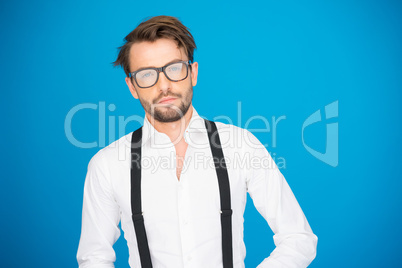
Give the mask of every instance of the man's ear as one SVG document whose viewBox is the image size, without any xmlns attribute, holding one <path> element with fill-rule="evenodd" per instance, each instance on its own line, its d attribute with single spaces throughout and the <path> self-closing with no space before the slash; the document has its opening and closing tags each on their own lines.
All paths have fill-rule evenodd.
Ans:
<svg viewBox="0 0 402 268">
<path fill-rule="evenodd" d="M 138 95 L 136 90 L 133 84 L 132 83 L 131 78 L 127 77 L 126 76 L 125 81 L 131 93 L 135 99 L 138 99 Z"/>
<path fill-rule="evenodd" d="M 193 87 L 196 86 L 197 82 L 198 72 L 198 62 L 193 62 L 191 65 L 191 75 L 192 85 Z"/>
</svg>

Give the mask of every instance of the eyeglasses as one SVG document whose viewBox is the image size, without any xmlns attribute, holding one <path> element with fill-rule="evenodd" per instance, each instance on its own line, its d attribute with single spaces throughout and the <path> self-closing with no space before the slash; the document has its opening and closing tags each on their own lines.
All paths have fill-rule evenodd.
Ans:
<svg viewBox="0 0 402 268">
<path fill-rule="evenodd" d="M 181 81 L 187 78 L 188 74 L 188 68 L 191 61 L 181 61 L 177 62 L 171 63 L 159 68 L 148 68 L 135 71 L 136 72 L 129 73 L 129 77 L 134 79 L 139 88 L 148 88 L 154 86 L 157 82 L 159 78 L 159 73 L 162 72 L 165 74 L 166 78 L 171 81 L 176 82 Z"/>
</svg>

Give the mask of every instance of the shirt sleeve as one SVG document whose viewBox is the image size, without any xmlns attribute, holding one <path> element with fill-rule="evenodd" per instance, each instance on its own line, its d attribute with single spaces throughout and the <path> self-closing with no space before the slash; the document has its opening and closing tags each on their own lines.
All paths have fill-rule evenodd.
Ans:
<svg viewBox="0 0 402 268">
<path fill-rule="evenodd" d="M 84 188 L 84 192 L 82 216 L 82 224 L 81 235 L 77 255 L 77 260 L 80 268 L 88 268 L 92 267 L 101 268 L 107 268 L 114 267 L 116 256 L 113 247 L 120 235 L 120 229 L 118 226 L 120 219 L 120 209 L 114 197 L 110 181 L 110 175 L 105 162 L 102 157 L 101 152 L 98 152 L 89 163 Z"/>
<path fill-rule="evenodd" d="M 305 216 L 287 182 L 268 152 L 264 146 L 248 131 L 249 140 L 252 145 L 250 149 L 252 161 L 247 173 L 247 188 L 256 208 L 265 219 L 274 233 L 274 242 L 276 247 L 269 257 L 264 260 L 257 268 L 268 268 L 291 267 L 298 268 L 307 267 L 316 256 L 317 236 L 313 234 Z"/>
</svg>

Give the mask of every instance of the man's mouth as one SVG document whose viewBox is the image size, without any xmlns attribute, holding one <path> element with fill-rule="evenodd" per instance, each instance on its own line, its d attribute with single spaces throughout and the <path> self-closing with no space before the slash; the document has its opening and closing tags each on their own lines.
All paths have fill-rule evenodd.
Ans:
<svg viewBox="0 0 402 268">
<path fill-rule="evenodd" d="M 165 97 L 161 99 L 158 103 L 159 104 L 169 104 L 173 102 L 174 102 L 174 100 L 178 99 L 174 97 Z"/>
</svg>

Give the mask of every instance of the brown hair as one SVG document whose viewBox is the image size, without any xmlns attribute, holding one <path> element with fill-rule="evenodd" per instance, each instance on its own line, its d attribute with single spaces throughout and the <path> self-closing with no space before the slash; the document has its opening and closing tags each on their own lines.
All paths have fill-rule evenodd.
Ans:
<svg viewBox="0 0 402 268">
<path fill-rule="evenodd" d="M 129 59 L 129 54 L 132 44 L 143 41 L 153 42 L 162 38 L 166 38 L 174 40 L 178 43 L 178 47 L 183 47 L 190 61 L 193 62 L 193 54 L 196 47 L 195 41 L 188 28 L 181 23 L 177 18 L 170 16 L 156 16 L 142 22 L 131 32 L 126 36 L 124 45 L 118 48 L 120 50 L 117 59 L 113 64 L 116 66 L 121 66 L 128 77 L 130 72 Z"/>
</svg>

